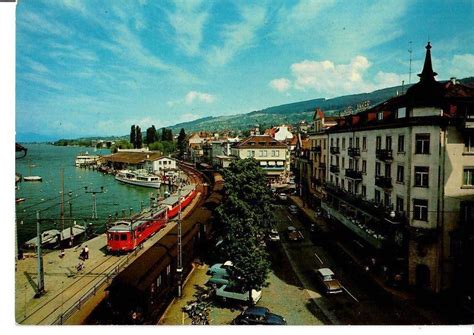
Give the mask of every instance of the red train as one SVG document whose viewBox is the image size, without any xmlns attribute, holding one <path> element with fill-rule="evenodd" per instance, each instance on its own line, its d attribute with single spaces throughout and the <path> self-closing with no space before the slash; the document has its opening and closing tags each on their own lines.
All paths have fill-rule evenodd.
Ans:
<svg viewBox="0 0 474 335">
<path fill-rule="evenodd" d="M 157 209 L 148 211 L 135 219 L 133 222 L 122 220 L 115 222 L 113 226 L 107 230 L 107 250 L 110 252 L 127 252 L 133 250 L 151 236 L 165 226 L 167 222 L 178 214 L 180 205 L 178 196 L 174 195 L 167 198 L 160 203 Z M 193 200 L 196 195 L 195 185 L 186 185 L 181 190 L 181 209 L 184 209 Z"/>
</svg>

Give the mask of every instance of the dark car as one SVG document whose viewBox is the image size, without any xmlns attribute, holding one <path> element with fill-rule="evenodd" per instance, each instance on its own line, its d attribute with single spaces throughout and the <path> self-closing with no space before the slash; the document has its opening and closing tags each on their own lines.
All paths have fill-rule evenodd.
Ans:
<svg viewBox="0 0 474 335">
<path fill-rule="evenodd" d="M 256 307 L 250 307 L 248 308 L 233 320 L 233 324 L 240 325 L 286 325 L 287 323 L 285 319 L 281 316 L 270 312 L 268 308 L 254 306 Z"/>
</svg>

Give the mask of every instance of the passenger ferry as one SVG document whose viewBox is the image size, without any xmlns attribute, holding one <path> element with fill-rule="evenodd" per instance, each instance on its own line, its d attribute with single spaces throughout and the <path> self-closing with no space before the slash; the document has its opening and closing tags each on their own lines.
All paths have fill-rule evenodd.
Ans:
<svg viewBox="0 0 474 335">
<path fill-rule="evenodd" d="M 159 188 L 161 184 L 161 180 L 159 176 L 153 175 L 143 170 L 132 171 L 128 170 L 121 170 L 116 174 L 115 179 L 124 183 L 140 186 L 147 187 L 155 188 Z"/>
<path fill-rule="evenodd" d="M 134 250 L 138 246 L 165 226 L 169 220 L 178 215 L 180 208 L 182 210 L 189 205 L 196 195 L 195 184 L 187 185 L 182 188 L 179 197 L 176 193 L 158 204 L 157 208 L 151 209 L 143 213 L 135 219 L 130 221 L 122 220 L 117 221 L 107 231 L 107 250 L 112 253 L 117 252 L 126 252 Z"/>
<path fill-rule="evenodd" d="M 97 163 L 99 159 L 99 156 L 95 155 L 91 155 L 87 152 L 83 153 L 80 153 L 80 154 L 76 156 L 75 165 L 76 167 L 80 167 L 84 166 L 93 165 Z"/>
</svg>

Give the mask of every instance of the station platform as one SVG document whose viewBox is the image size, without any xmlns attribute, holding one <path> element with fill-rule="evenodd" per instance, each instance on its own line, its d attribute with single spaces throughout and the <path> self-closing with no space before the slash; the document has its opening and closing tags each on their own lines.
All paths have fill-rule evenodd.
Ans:
<svg viewBox="0 0 474 335">
<path fill-rule="evenodd" d="M 94 308 L 105 296 L 108 285 L 115 276 L 123 270 L 135 259 L 156 243 L 178 224 L 176 220 L 170 220 L 167 225 L 132 252 L 124 255 L 111 255 L 107 253 L 106 242 L 106 235 L 102 234 L 73 248 L 65 249 L 64 257 L 60 257 L 60 250 L 51 251 L 43 255 L 44 279 L 45 293 L 36 298 L 38 274 L 36 254 L 26 254 L 25 258 L 17 261 L 15 276 L 15 319 L 18 324 L 29 325 L 81 324 Z M 200 201 L 201 193 L 199 192 L 190 205 L 182 213 L 182 218 L 186 217 Z M 89 258 L 83 261 L 79 258 L 82 248 L 87 245 L 89 252 Z M 78 272 L 77 266 L 81 261 L 85 267 Z"/>
</svg>

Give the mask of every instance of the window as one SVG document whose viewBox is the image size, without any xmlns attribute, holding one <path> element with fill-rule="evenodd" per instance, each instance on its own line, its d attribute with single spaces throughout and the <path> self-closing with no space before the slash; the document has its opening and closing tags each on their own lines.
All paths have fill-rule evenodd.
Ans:
<svg viewBox="0 0 474 335">
<path fill-rule="evenodd" d="M 375 174 L 376 176 L 380 176 L 381 174 L 381 166 L 380 162 L 376 162 L 375 169 Z"/>
<path fill-rule="evenodd" d="M 389 150 L 393 149 L 392 148 L 392 137 L 390 136 L 386 136 L 386 146 L 385 148 Z"/>
<path fill-rule="evenodd" d="M 266 157 L 267 157 L 267 150 L 263 150 L 263 156 Z"/>
<path fill-rule="evenodd" d="M 396 211 L 400 212 L 404 212 L 404 199 L 401 197 L 397 196 L 396 199 Z"/>
<path fill-rule="evenodd" d="M 376 139 L 376 147 L 377 151 L 379 149 L 381 149 L 381 136 L 377 136 Z"/>
<path fill-rule="evenodd" d="M 398 138 L 398 152 L 403 152 L 405 151 L 404 144 L 404 135 L 399 135 Z"/>
<path fill-rule="evenodd" d="M 259 150 L 259 156 L 262 157 L 263 157 L 263 150 Z"/>
<path fill-rule="evenodd" d="M 345 145 L 346 143 L 345 138 L 342 138 L 342 150 L 345 150 Z"/>
<path fill-rule="evenodd" d="M 346 158 L 342 157 L 342 162 L 341 169 L 344 169 L 345 167 L 345 159 Z"/>
<path fill-rule="evenodd" d="M 367 165 L 367 161 L 366 160 L 362 160 L 362 173 L 365 174 L 366 174 Z"/>
<path fill-rule="evenodd" d="M 249 151 L 251 150 L 247 151 L 247 157 L 250 157 L 248 158 L 253 157 L 251 155 L 251 151 Z"/>
<path fill-rule="evenodd" d="M 353 145 L 353 138 L 349 138 L 349 147 L 351 147 L 352 149 Z"/>
<path fill-rule="evenodd" d="M 337 138 L 336 141 L 336 147 L 339 147 L 339 138 Z"/>
<path fill-rule="evenodd" d="M 397 113 L 397 118 L 402 118 L 406 117 L 406 107 L 400 107 L 402 108 L 398 108 Z"/>
<path fill-rule="evenodd" d="M 474 153 L 474 135 L 466 135 L 465 140 L 465 150 L 463 151 L 467 152 Z"/>
<path fill-rule="evenodd" d="M 347 185 L 349 193 L 353 193 L 353 183 L 350 181 L 348 181 Z"/>
<path fill-rule="evenodd" d="M 366 187 L 367 186 L 363 185 L 361 187 L 361 194 L 363 198 L 366 198 Z"/>
<path fill-rule="evenodd" d="M 168 265 L 166 269 L 166 274 L 169 275 L 171 270 L 171 265 Z"/>
<path fill-rule="evenodd" d="M 467 167 L 469 168 L 464 168 L 464 172 L 463 185 L 466 186 L 474 186 L 474 167 Z"/>
<path fill-rule="evenodd" d="M 388 207 L 392 206 L 391 205 L 391 197 L 390 193 L 384 193 L 384 205 Z"/>
<path fill-rule="evenodd" d="M 429 167 L 425 167 L 415 166 L 415 186 L 418 187 L 428 187 L 429 173 Z"/>
<path fill-rule="evenodd" d="M 359 148 L 359 137 L 357 137 L 355 142 L 356 144 L 356 148 Z"/>
<path fill-rule="evenodd" d="M 381 195 L 380 191 L 376 189 L 375 192 L 375 201 L 376 203 L 380 203 L 381 199 Z"/>
<path fill-rule="evenodd" d="M 367 138 L 364 136 L 362 139 L 362 150 L 366 151 L 367 149 Z"/>
<path fill-rule="evenodd" d="M 413 202 L 413 219 L 416 220 L 424 221 L 428 221 L 428 200 L 414 199 Z"/>
<path fill-rule="evenodd" d="M 383 120 L 383 112 L 378 112 L 377 115 L 377 120 Z"/>
<path fill-rule="evenodd" d="M 391 164 L 385 164 L 385 177 L 391 178 Z"/>
<path fill-rule="evenodd" d="M 402 183 L 404 182 L 404 166 L 399 165 L 398 167 L 397 165 L 397 182 Z"/>
<path fill-rule="evenodd" d="M 416 144 L 415 153 L 418 154 L 429 154 L 430 136 L 429 134 L 417 134 L 416 137 Z"/>
<path fill-rule="evenodd" d="M 161 286 L 162 282 L 162 277 L 163 276 L 159 275 L 156 281 L 156 286 L 159 287 Z"/>
<path fill-rule="evenodd" d="M 122 241 L 127 240 L 127 234 L 122 234 L 121 233 L 120 238 Z"/>
<path fill-rule="evenodd" d="M 326 141 L 324 138 L 323 143 L 323 149 L 326 150 Z"/>
<path fill-rule="evenodd" d="M 276 150 L 276 157 L 279 157 L 279 152 L 280 154 L 279 150 Z"/>
<path fill-rule="evenodd" d="M 331 143 L 331 147 L 334 146 L 334 140 L 332 137 L 330 143 Z"/>
<path fill-rule="evenodd" d="M 275 155 L 275 150 L 272 150 L 271 155 L 273 158 Z"/>
</svg>

